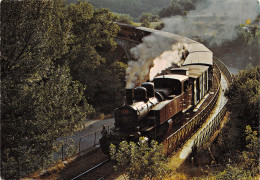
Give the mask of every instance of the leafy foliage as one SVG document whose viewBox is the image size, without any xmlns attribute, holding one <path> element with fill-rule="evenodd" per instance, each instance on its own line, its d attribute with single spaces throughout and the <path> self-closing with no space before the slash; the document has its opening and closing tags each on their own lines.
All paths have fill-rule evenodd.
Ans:
<svg viewBox="0 0 260 180">
<path fill-rule="evenodd" d="M 259 34 L 259 30 L 257 30 L 257 25 L 247 25 L 247 26 L 243 24 L 241 24 L 239 28 L 238 26 L 238 38 L 242 40 L 243 45 L 248 46 L 252 46 L 254 42 L 259 44 L 260 35 Z"/>
<path fill-rule="evenodd" d="M 128 24 L 132 25 L 130 24 L 133 24 L 133 21 L 132 20 L 134 19 L 127 14 L 120 14 L 118 15 L 117 16 L 117 20 L 116 21 L 120 23 Z"/>
<path fill-rule="evenodd" d="M 259 125 L 259 115 L 260 87 L 260 67 L 259 66 L 245 70 L 241 70 L 238 75 L 234 77 L 233 81 L 229 89 L 225 94 L 228 97 L 229 101 L 228 107 L 231 112 L 233 117 L 239 119 L 242 126 L 245 127 L 245 123 L 253 126 L 254 127 L 258 127 Z"/>
<path fill-rule="evenodd" d="M 235 164 L 228 164 L 226 168 L 222 171 L 214 174 L 212 178 L 219 179 L 231 179 L 229 180 L 238 179 L 254 179 L 259 173 L 259 168 L 258 164 L 259 160 L 259 144 L 257 131 L 252 131 L 251 127 L 250 126 L 246 126 L 246 130 L 245 131 L 247 144 L 246 147 L 247 149 L 242 152 L 239 156 L 239 161 Z"/>
<path fill-rule="evenodd" d="M 224 153 L 230 154 L 231 152 L 237 155 L 237 151 L 243 151 L 246 145 L 245 136 L 244 132 L 246 125 L 250 125 L 254 130 L 259 124 L 259 104 L 260 92 L 259 77 L 260 73 L 258 65 L 257 67 L 252 68 L 240 71 L 239 74 L 233 77 L 233 81 L 229 88 L 225 94 L 229 100 L 227 106 L 228 109 L 231 113 L 230 120 L 227 124 L 223 131 L 220 139 L 222 143 L 220 143 L 223 148 Z M 224 142 L 230 142 L 227 144 Z M 234 158 L 238 158 L 235 155 Z"/>
<path fill-rule="evenodd" d="M 106 60 L 99 53 L 109 50 L 117 44 L 111 39 L 115 36 L 119 29 L 116 25 L 113 24 L 114 17 L 108 10 L 104 9 L 99 9 L 95 10 L 93 6 L 86 2 L 80 2 L 75 5 L 73 4 L 68 7 L 68 17 L 72 25 L 70 36 L 70 40 L 69 47 L 70 51 L 64 56 L 68 61 L 74 78 L 81 81 L 82 83 L 87 84 L 85 76 L 86 72 L 91 73 L 97 67 Z"/>
<path fill-rule="evenodd" d="M 225 93 L 229 100 L 228 103 L 228 109 L 231 113 L 230 119 L 225 126 L 222 131 L 218 138 L 217 142 L 218 143 L 214 145 L 218 153 L 215 154 L 215 157 L 218 156 L 218 162 L 224 164 L 228 163 L 227 167 L 223 171 L 215 173 L 213 178 L 218 179 L 254 179 L 259 173 L 259 169 L 258 165 L 259 159 L 259 131 L 257 128 L 259 125 L 259 109 L 260 87 L 259 80 L 260 75 L 259 66 L 256 67 L 252 67 L 241 71 L 237 75 L 233 77 L 233 81 L 228 91 Z"/>
<path fill-rule="evenodd" d="M 1 88 L 2 92 L 1 127 L 2 177 L 6 179 L 18 178 L 38 169 L 46 162 L 50 160 L 53 153 L 59 150 L 62 142 L 57 142 L 58 138 L 71 134 L 83 121 L 86 117 L 94 113 L 90 98 L 85 97 L 92 97 L 92 91 L 97 99 L 97 93 L 108 93 L 108 89 L 114 88 L 111 94 L 113 101 L 118 101 L 116 96 L 122 90 L 125 64 L 111 60 L 106 61 L 106 52 L 112 50 L 115 46 L 113 39 L 119 28 L 113 23 L 115 17 L 106 9 L 96 9 L 88 3 L 81 2 L 76 5 L 66 6 L 62 0 L 48 1 L 21 1 L 3 0 L 1 4 L 1 34 Z M 106 91 L 100 92 L 100 88 L 106 83 Z M 92 79 L 102 82 L 102 84 L 96 84 Z M 105 102 L 112 101 L 107 96 Z M 104 79 L 103 72 L 108 77 Z"/>
<path fill-rule="evenodd" d="M 117 107 L 122 104 L 122 100 L 124 95 L 125 80 L 124 82 L 125 76 L 125 70 L 127 66 L 127 65 L 121 62 L 116 62 L 109 64 L 108 62 L 106 63 L 101 65 L 95 70 L 93 72 L 96 76 L 92 75 L 91 80 L 92 80 L 89 85 L 92 89 L 87 92 L 88 93 L 92 93 L 92 95 L 89 99 L 90 102 L 93 102 L 93 106 L 99 109 L 99 111 L 106 113 L 110 113 Z"/>
<path fill-rule="evenodd" d="M 162 9 L 159 13 L 159 16 L 162 17 L 168 17 L 178 15 L 184 15 L 188 12 L 186 11 L 194 10 L 195 8 L 195 3 L 199 1 L 200 0 L 172 0 L 170 4 Z"/>
<path fill-rule="evenodd" d="M 223 180 L 227 180 L 242 179 L 253 179 L 253 177 L 251 175 L 246 172 L 235 166 L 227 165 L 227 168 L 223 171 L 216 174 L 218 175 L 213 176 L 213 179 Z"/>
<path fill-rule="evenodd" d="M 116 24 L 112 23 L 116 18 L 115 16 L 106 9 L 95 9 L 89 2 L 78 2 L 77 4 L 73 4 L 68 7 L 68 17 L 72 24 L 72 30 L 70 36 L 69 52 L 67 52 L 63 59 L 64 60 L 63 64 L 69 64 L 73 78 L 79 81 L 86 86 L 85 95 L 87 98 L 89 103 L 95 107 L 101 109 L 102 112 L 109 113 L 113 110 L 118 103 L 119 99 L 123 97 L 122 89 L 123 91 L 126 65 L 115 61 L 120 61 L 112 56 L 116 47 L 116 44 L 113 40 L 120 28 Z"/>
<path fill-rule="evenodd" d="M 242 169 L 252 176 L 256 176 L 260 171 L 259 167 L 259 163 L 258 165 L 260 159 L 259 154 L 259 147 L 260 149 L 259 139 L 257 131 L 253 131 L 251 127 L 249 126 L 250 125 L 246 126 L 246 131 L 245 129 L 247 145 L 246 146 L 247 149 L 241 153 L 243 154 L 239 156 L 241 160 L 240 164 L 241 168 Z"/>
<path fill-rule="evenodd" d="M 117 162 L 116 169 L 117 170 L 128 175 L 130 179 L 144 179 L 146 178 L 151 179 L 155 178 L 158 179 L 162 179 L 171 171 L 167 165 L 167 160 L 163 154 L 163 144 L 158 145 L 157 141 L 152 140 L 150 146 L 149 146 L 147 137 L 141 137 L 138 143 L 122 141 L 119 146 L 118 152 L 115 146 L 111 143 L 110 150 L 111 158 Z"/>
<path fill-rule="evenodd" d="M 2 132 L 1 136 L 2 146 L 1 145 L 3 168 L 2 175 L 6 178 L 18 178 L 21 174 L 15 170 L 23 172 L 30 172 L 38 168 L 42 161 L 58 148 L 60 144 L 56 142 L 57 138 L 64 135 L 70 134 L 79 123 L 88 115 L 93 112 L 93 108 L 87 103 L 83 93 L 84 87 L 79 83 L 72 80 L 69 69 L 65 66 L 55 66 L 55 61 L 67 52 L 68 48 L 66 44 L 70 26 L 69 22 L 65 21 L 63 11 L 64 6 L 61 1 L 6 1 L 1 2 L 2 7 L 1 16 L 2 23 L 1 64 L 2 101 L 1 124 Z M 8 167 L 14 166 L 15 171 L 9 171 Z"/>
<path fill-rule="evenodd" d="M 147 20 L 144 20 L 141 25 L 141 26 L 149 28 L 151 23 Z"/>
<path fill-rule="evenodd" d="M 150 13 L 144 13 L 139 17 L 141 18 L 139 18 L 141 23 L 142 23 L 146 20 L 150 22 L 154 22 L 158 21 L 158 16 L 156 15 L 154 15 Z"/>
<path fill-rule="evenodd" d="M 157 22 L 158 20 L 158 15 L 154 15 L 150 13 L 143 13 L 139 18 L 142 26 L 147 27 L 149 28 L 151 23 L 149 22 Z"/>
</svg>

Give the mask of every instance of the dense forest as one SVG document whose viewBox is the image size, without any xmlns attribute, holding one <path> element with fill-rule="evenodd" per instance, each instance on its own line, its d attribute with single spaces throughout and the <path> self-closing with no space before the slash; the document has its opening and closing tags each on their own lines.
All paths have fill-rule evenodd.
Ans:
<svg viewBox="0 0 260 180">
<path fill-rule="evenodd" d="M 112 40 L 120 28 L 112 23 L 114 16 L 106 9 L 95 9 L 89 2 L 82 2 L 68 6 L 61 0 L 49 1 L 18 1 L 6 0 L 1 2 L 1 121 L 1 175 L 3 179 L 17 178 L 38 169 L 45 162 L 50 160 L 52 153 L 59 150 L 62 142 L 57 142 L 57 139 L 70 134 L 88 118 L 95 115 L 95 110 L 104 105 L 109 105 L 105 109 L 110 112 L 115 106 L 122 103 L 125 70 L 126 65 L 113 57 L 113 52 L 116 48 L 116 43 Z"/>
</svg>

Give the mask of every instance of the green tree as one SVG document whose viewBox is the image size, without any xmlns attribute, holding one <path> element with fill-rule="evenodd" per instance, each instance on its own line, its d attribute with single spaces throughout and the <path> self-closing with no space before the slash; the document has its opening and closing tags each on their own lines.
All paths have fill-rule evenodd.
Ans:
<svg viewBox="0 0 260 180">
<path fill-rule="evenodd" d="M 117 107 L 121 105 L 123 103 L 122 101 L 125 94 L 125 71 L 127 67 L 127 65 L 121 62 L 113 62 L 111 63 L 107 62 L 99 66 L 94 72 L 94 74 L 99 75 L 93 78 L 95 83 L 92 87 L 96 89 L 95 95 L 93 98 L 95 99 L 95 103 L 93 105 L 101 112 L 109 114 L 110 113 Z"/>
<path fill-rule="evenodd" d="M 259 65 L 259 61 L 260 53 L 259 49 L 260 41 L 260 31 L 257 27 L 257 24 L 251 24 L 246 26 L 244 25 L 240 25 L 237 29 L 237 35 L 235 39 L 226 42 L 220 46 L 207 44 L 206 40 L 204 42 L 207 46 L 211 46 L 211 50 L 212 49 L 215 56 L 224 61 L 226 65 L 233 66 L 234 66 L 239 69 L 241 68 L 245 69 L 249 63 L 253 64 L 254 66 Z M 236 52 L 231 59 L 226 56 L 228 54 L 233 54 L 231 53 Z"/>
<path fill-rule="evenodd" d="M 98 105 L 97 98 L 100 98 L 100 90 L 104 84 L 100 83 L 105 78 L 100 69 L 104 69 L 104 65 L 106 64 L 106 60 L 107 52 L 113 51 L 117 45 L 113 40 L 119 30 L 119 27 L 113 23 L 116 17 L 106 9 L 95 9 L 90 3 L 86 2 L 78 2 L 77 4 L 73 4 L 67 8 L 68 16 L 72 24 L 72 27 L 70 33 L 70 43 L 68 44 L 70 51 L 65 54 L 62 60 L 66 62 L 61 62 L 61 64 L 68 64 L 71 70 L 71 73 L 74 79 L 79 81 L 86 86 L 85 94 L 87 98 L 89 103 L 93 105 Z M 120 72 L 111 72 L 110 76 L 118 73 Z"/>
<path fill-rule="evenodd" d="M 245 131 L 247 144 L 246 146 L 246 150 L 242 152 L 242 156 L 241 154 L 240 157 L 241 160 L 239 164 L 241 168 L 242 169 L 252 176 L 256 176 L 259 172 L 259 169 L 258 164 L 260 159 L 259 156 L 259 149 L 260 147 L 259 142 L 258 135 L 257 131 L 253 131 L 251 127 L 249 125 L 247 126 Z"/>
<path fill-rule="evenodd" d="M 162 9 L 159 13 L 159 16 L 162 17 L 168 17 L 178 15 L 187 15 L 187 11 L 189 11 L 195 9 L 195 3 L 201 0 L 172 0 L 170 4 Z"/>
<path fill-rule="evenodd" d="M 257 26 L 255 25 L 250 25 L 246 26 L 243 24 L 239 27 L 238 28 L 238 38 L 241 39 L 243 45 L 244 43 L 247 46 L 252 46 L 255 40 L 257 41 L 257 40 L 259 41 L 260 37 L 256 37 L 260 35 L 256 34 L 260 32 L 257 31 Z M 257 43 L 259 44 L 259 42 Z"/>
<path fill-rule="evenodd" d="M 260 67 L 258 66 L 244 70 L 241 70 L 237 75 L 233 77 L 233 81 L 228 89 L 225 94 L 229 100 L 227 106 L 228 109 L 231 113 L 231 121 L 227 125 L 228 128 L 222 132 L 224 133 L 223 138 L 223 142 L 229 141 L 228 145 L 223 144 L 223 149 L 228 148 L 224 151 L 235 152 L 244 150 L 246 145 L 245 136 L 244 130 L 247 124 L 254 128 L 259 126 L 259 111 L 260 89 Z"/>
<path fill-rule="evenodd" d="M 231 164 L 227 164 L 227 166 L 223 171 L 215 173 L 216 174 L 212 177 L 215 179 L 221 179 L 225 180 L 227 179 L 231 180 L 236 179 L 255 179 L 259 172 L 259 163 L 258 165 L 259 159 L 259 144 L 258 135 L 257 131 L 253 131 L 249 125 L 246 128 L 245 133 L 246 137 L 245 139 L 247 143 L 246 148 L 239 156 L 239 160 L 236 165 L 236 163 Z"/>
<path fill-rule="evenodd" d="M 73 77 L 83 82 L 84 82 L 85 77 L 81 74 L 93 70 L 97 67 L 106 60 L 99 54 L 101 53 L 115 47 L 116 43 L 112 40 L 115 36 L 119 29 L 118 26 L 112 23 L 116 18 L 106 9 L 95 9 L 90 3 L 86 2 L 79 2 L 75 5 L 73 4 L 67 8 L 68 13 L 67 18 L 71 21 L 72 27 L 70 33 L 70 42 L 68 44 L 70 51 L 64 56 L 68 61 L 71 68 Z"/>
<path fill-rule="evenodd" d="M 150 13 L 144 13 L 139 17 L 140 23 L 141 21 L 141 26 L 148 27 L 149 29 L 151 22 L 155 22 L 158 21 L 158 16 Z"/>
<path fill-rule="evenodd" d="M 118 17 L 116 21 L 120 23 L 128 24 L 132 25 L 130 24 L 133 24 L 133 21 L 132 20 L 134 19 L 127 14 L 121 14 L 119 15 L 118 16 Z"/>
<path fill-rule="evenodd" d="M 260 67 L 256 66 L 245 70 L 241 70 L 238 74 L 239 75 L 234 76 L 233 81 L 228 90 L 225 94 L 228 98 L 229 99 L 228 108 L 231 112 L 233 117 L 240 120 L 239 126 L 243 127 L 239 129 L 243 129 L 247 124 L 252 126 L 254 127 L 258 127 L 259 125 L 259 115 L 260 87 Z"/>
<path fill-rule="evenodd" d="M 141 26 L 149 28 L 151 23 L 147 20 L 144 20 L 142 24 L 141 25 Z"/>
<path fill-rule="evenodd" d="M 253 176 L 255 173 L 255 168 L 253 168 L 259 157 L 258 154 L 259 145 L 257 141 L 258 136 L 256 132 L 259 125 L 259 111 L 260 89 L 260 69 L 258 65 L 257 67 L 253 67 L 240 71 L 237 75 L 233 76 L 233 81 L 228 89 L 225 94 L 229 100 L 227 106 L 228 110 L 232 113 L 230 115 L 230 119 L 225 125 L 219 136 L 218 141 L 217 148 L 220 154 L 219 159 L 222 163 L 227 163 L 228 158 L 233 162 L 232 167 L 235 168 L 233 172 L 237 169 L 242 172 L 243 176 Z M 246 134 L 245 131 L 245 126 L 246 128 Z"/>
<path fill-rule="evenodd" d="M 254 179 L 251 175 L 246 173 L 246 172 L 242 170 L 238 167 L 237 166 L 227 165 L 227 167 L 223 171 L 216 173 L 217 174 L 213 176 L 212 179 L 222 180 L 226 180 L 243 179 Z"/>
<path fill-rule="evenodd" d="M 167 160 L 163 153 L 163 144 L 158 145 L 157 141 L 152 140 L 149 146 L 148 139 L 145 137 L 141 137 L 138 143 L 122 141 L 119 146 L 118 151 L 113 144 L 110 146 L 110 150 L 111 158 L 117 162 L 116 169 L 117 170 L 127 175 L 131 179 L 154 179 L 154 178 L 158 179 L 162 179 L 171 171 L 167 165 Z"/>
<path fill-rule="evenodd" d="M 2 92 L 1 105 L 1 162 L 2 160 L 1 175 L 3 179 L 13 179 L 18 178 L 38 169 L 42 164 L 49 159 L 53 152 L 58 151 L 61 144 L 56 140 L 61 137 L 72 133 L 75 129 L 89 114 L 93 112 L 93 108 L 87 103 L 83 93 L 84 88 L 78 81 L 73 81 L 69 70 L 66 65 L 62 66 L 58 65 L 57 61 L 68 52 L 68 48 L 67 44 L 71 25 L 67 20 L 65 15 L 63 2 L 58 0 L 52 1 L 19 1 L 5 0 L 1 2 L 1 41 L 1 88 Z"/>
<path fill-rule="evenodd" d="M 151 22 L 152 20 L 152 14 L 150 13 L 142 13 L 142 14 L 139 19 L 141 23 L 144 23 L 144 21 L 148 21 Z"/>
</svg>

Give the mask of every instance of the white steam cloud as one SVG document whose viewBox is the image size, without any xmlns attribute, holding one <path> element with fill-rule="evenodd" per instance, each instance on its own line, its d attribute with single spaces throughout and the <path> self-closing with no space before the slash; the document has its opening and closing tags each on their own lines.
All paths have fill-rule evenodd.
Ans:
<svg viewBox="0 0 260 180">
<path fill-rule="evenodd" d="M 127 76 L 126 78 L 127 82 L 126 84 L 126 88 L 134 88 L 135 86 L 140 84 L 148 79 L 152 80 L 155 76 L 163 70 L 169 67 L 173 64 L 177 64 L 180 60 L 182 55 L 182 51 L 184 50 L 184 42 L 177 42 L 176 40 L 154 34 L 143 38 L 143 42 L 130 50 L 131 55 L 137 60 L 128 62 L 128 67 L 126 71 Z"/>
<path fill-rule="evenodd" d="M 174 64 L 176 64 L 179 66 L 181 65 L 182 61 L 181 61 L 183 54 L 185 50 L 185 45 L 181 44 L 182 43 L 178 43 L 173 45 L 171 50 L 165 51 L 158 57 L 153 61 L 153 66 L 150 70 L 149 78 L 151 82 L 157 74 L 162 72 L 164 70 L 170 67 Z"/>
<path fill-rule="evenodd" d="M 195 37 L 199 37 L 203 40 L 208 42 L 211 45 L 215 44 L 219 45 L 228 40 L 233 40 L 237 35 L 237 26 L 241 24 L 245 24 L 247 20 L 251 21 L 255 20 L 258 13 L 258 9 L 259 3 L 255 0 L 206 0 L 196 5 L 195 10 L 190 12 L 186 17 L 174 16 L 173 17 L 164 19 L 165 28 L 163 30 L 176 34 L 191 38 Z"/>
<path fill-rule="evenodd" d="M 198 37 L 212 45 L 214 44 L 219 45 L 226 41 L 236 38 L 237 32 L 237 26 L 244 23 L 249 20 L 253 21 L 256 17 L 258 13 L 258 4 L 256 0 L 206 0 L 198 4 L 197 3 L 195 10 L 190 12 L 186 17 L 174 16 L 173 17 L 164 19 L 165 28 L 161 30 L 191 38 Z M 172 39 L 153 34 L 144 38 L 143 39 L 143 43 L 131 49 L 130 52 L 136 61 L 129 61 L 126 73 L 126 79 L 127 81 L 126 88 L 133 88 L 148 79 L 152 80 L 155 76 L 163 70 L 168 68 L 174 64 L 178 64 L 181 59 L 182 52 L 185 47 L 185 42 L 177 42 Z"/>
</svg>

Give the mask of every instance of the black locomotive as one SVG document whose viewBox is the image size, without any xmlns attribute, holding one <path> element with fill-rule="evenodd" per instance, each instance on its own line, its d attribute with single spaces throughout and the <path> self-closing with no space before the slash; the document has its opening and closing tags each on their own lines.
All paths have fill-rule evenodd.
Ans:
<svg viewBox="0 0 260 180">
<path fill-rule="evenodd" d="M 133 141 L 137 141 L 141 136 L 145 136 L 151 139 L 155 139 L 159 141 L 171 130 L 174 123 L 172 119 L 175 115 L 185 112 L 198 104 L 209 89 L 210 82 L 209 75 L 212 71 L 209 65 L 188 65 L 184 68 L 172 69 L 170 74 L 162 75 L 155 78 L 153 82 L 144 82 L 141 86 L 134 89 L 126 89 L 126 103 L 115 110 L 115 127 L 112 129 L 110 134 L 102 137 L 100 141 L 103 152 L 108 153 L 108 147 L 111 143 L 118 145 L 122 140 Z"/>
<path fill-rule="evenodd" d="M 100 140 L 101 149 L 104 153 L 108 153 L 109 145 L 112 143 L 117 146 L 122 140 L 133 141 L 138 141 L 139 137 L 144 136 L 159 141 L 163 140 L 164 135 L 168 134 L 175 125 L 173 118 L 195 107 L 202 99 L 209 90 L 212 84 L 213 74 L 213 57 L 212 52 L 203 45 L 195 41 L 183 37 L 189 52 L 181 68 L 172 68 L 167 74 L 156 76 L 152 82 L 146 82 L 133 89 L 126 89 L 126 100 L 124 105 L 116 109 L 115 110 L 115 127 L 111 129 L 110 134 L 103 136 Z M 181 38 L 180 36 L 171 34 L 169 38 L 174 38 L 179 41 Z M 169 33 L 165 33 L 157 30 L 156 33 L 160 33 L 161 36 L 169 36 Z M 150 29 L 141 29 L 147 31 Z"/>
</svg>

